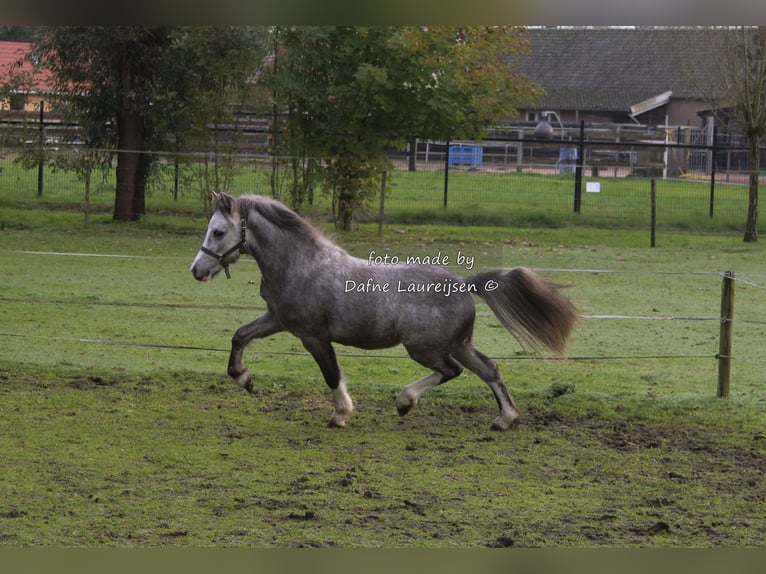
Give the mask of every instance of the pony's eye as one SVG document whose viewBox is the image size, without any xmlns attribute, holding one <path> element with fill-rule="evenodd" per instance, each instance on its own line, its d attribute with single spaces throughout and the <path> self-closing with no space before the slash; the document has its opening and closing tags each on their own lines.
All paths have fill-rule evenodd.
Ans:
<svg viewBox="0 0 766 574">
<path fill-rule="evenodd" d="M 214 238 L 218 239 L 222 238 L 225 234 L 225 232 L 221 230 L 217 229 L 213 231 L 213 234 Z"/>
</svg>

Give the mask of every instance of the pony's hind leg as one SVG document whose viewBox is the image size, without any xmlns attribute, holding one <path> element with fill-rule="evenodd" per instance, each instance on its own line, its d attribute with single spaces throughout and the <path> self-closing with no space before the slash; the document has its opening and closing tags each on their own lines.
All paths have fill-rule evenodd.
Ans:
<svg viewBox="0 0 766 574">
<path fill-rule="evenodd" d="M 244 349 L 253 339 L 266 337 L 283 330 L 282 326 L 278 323 L 271 313 L 267 313 L 255 320 L 239 328 L 236 332 L 232 339 L 232 344 L 227 371 L 230 377 L 232 377 L 240 387 L 245 388 L 248 392 L 253 393 L 253 388 L 252 379 L 247 368 L 243 365 L 242 358 Z"/>
<path fill-rule="evenodd" d="M 454 352 L 455 358 L 464 366 L 479 376 L 492 390 L 500 410 L 499 414 L 493 422 L 491 429 L 496 430 L 506 430 L 517 426 L 520 413 L 504 382 L 503 381 L 496 363 L 468 343 Z"/>
<path fill-rule="evenodd" d="M 328 424 L 331 427 L 346 427 L 346 422 L 353 414 L 353 403 L 348 391 L 332 345 L 328 342 L 315 339 L 302 339 L 303 345 L 311 354 L 319 366 L 325 380 L 332 392 L 335 410 Z"/>
<path fill-rule="evenodd" d="M 404 387 L 397 396 L 395 404 L 400 417 L 406 415 L 417 403 L 420 397 L 430 389 L 446 382 L 458 376 L 462 371 L 462 367 L 451 356 L 436 358 L 419 355 L 408 348 L 410 356 L 419 363 L 433 369 L 432 373 Z"/>
</svg>

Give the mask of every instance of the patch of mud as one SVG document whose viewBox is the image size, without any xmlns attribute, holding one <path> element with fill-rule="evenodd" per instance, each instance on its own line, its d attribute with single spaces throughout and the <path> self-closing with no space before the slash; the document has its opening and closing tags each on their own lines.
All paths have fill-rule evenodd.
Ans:
<svg viewBox="0 0 766 574">
<path fill-rule="evenodd" d="M 88 377 L 77 378 L 72 380 L 68 383 L 71 388 L 82 390 L 92 390 L 98 388 L 113 386 L 115 384 L 113 381 L 109 381 L 99 376 L 90 376 Z"/>
<path fill-rule="evenodd" d="M 545 533 L 551 541 L 571 537 L 571 529 L 577 529 L 583 538 L 596 545 L 612 545 L 616 539 L 623 545 L 673 545 L 675 540 L 694 540 L 694 545 L 721 546 L 741 544 L 736 531 L 766 534 L 766 521 L 758 517 L 766 499 L 766 458 L 762 434 L 743 435 L 737 431 L 684 424 L 672 425 L 654 425 L 632 420 L 606 420 L 602 418 L 568 417 L 556 412 L 542 410 L 525 413 L 523 426 L 535 433 L 544 431 L 581 446 L 593 445 L 594 452 L 612 451 L 611 464 L 624 459 L 626 469 L 621 479 L 619 468 L 610 468 L 610 479 L 603 480 L 598 470 L 593 471 L 592 481 L 605 484 L 636 505 L 629 509 L 635 524 L 625 521 L 625 507 L 617 504 L 612 508 L 606 503 L 604 513 L 597 516 L 572 516 L 568 531 Z M 504 534 L 487 544 L 496 547 L 521 545 L 514 535 Z M 639 463 L 647 474 L 636 481 L 629 468 Z M 640 488 L 652 483 L 656 484 L 656 490 L 641 494 Z M 711 509 L 721 505 L 728 500 L 729 512 Z M 614 481 L 630 484 L 626 491 Z"/>
<path fill-rule="evenodd" d="M 721 429 L 709 429 L 705 427 L 675 426 L 655 426 L 633 421 L 606 421 L 597 418 L 591 419 L 584 417 L 573 419 L 552 411 L 532 412 L 524 414 L 522 424 L 530 429 L 553 429 L 563 435 L 581 433 L 611 449 L 623 453 L 636 453 L 654 449 L 661 451 L 689 453 L 704 458 L 714 459 L 722 463 L 727 461 L 738 468 L 747 468 L 761 472 L 766 472 L 766 455 L 759 446 L 764 438 L 757 433 L 752 436 L 752 441 L 750 447 L 733 445 L 721 439 Z M 678 474 L 669 478 L 683 481 L 686 478 Z"/>
</svg>

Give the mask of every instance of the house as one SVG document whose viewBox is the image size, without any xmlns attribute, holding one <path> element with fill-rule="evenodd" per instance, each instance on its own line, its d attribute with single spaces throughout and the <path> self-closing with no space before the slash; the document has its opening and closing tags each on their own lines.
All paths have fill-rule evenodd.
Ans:
<svg viewBox="0 0 766 574">
<path fill-rule="evenodd" d="M 31 43 L 19 42 L 0 42 L 0 110 L 7 111 L 40 111 L 41 101 L 46 111 L 50 109 L 50 105 L 46 99 L 54 91 L 54 87 L 52 75 L 48 70 L 35 68 L 28 57 L 32 48 Z"/>
<path fill-rule="evenodd" d="M 699 78 L 699 71 L 708 67 L 703 59 L 704 50 L 695 50 L 694 46 L 707 41 L 716 31 L 712 29 L 670 28 L 531 28 L 526 31 L 531 51 L 519 59 L 517 69 L 541 86 L 546 91 L 535 107 L 521 110 L 521 122 L 538 122 L 547 119 L 554 129 L 560 125 L 586 123 L 638 124 L 648 126 L 668 125 L 704 128 L 705 119 L 701 113 L 709 109 L 703 89 L 694 85 L 693 76 Z"/>
</svg>

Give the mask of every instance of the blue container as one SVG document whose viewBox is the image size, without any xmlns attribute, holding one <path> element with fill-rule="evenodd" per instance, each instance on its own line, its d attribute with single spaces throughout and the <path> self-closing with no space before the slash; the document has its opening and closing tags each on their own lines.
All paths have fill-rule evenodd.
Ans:
<svg viewBox="0 0 766 574">
<path fill-rule="evenodd" d="M 449 158 L 448 165 L 453 166 L 466 165 L 472 167 L 478 167 L 482 165 L 483 161 L 483 149 L 481 146 L 471 145 L 454 145 L 449 147 Z"/>
<path fill-rule="evenodd" d="M 562 147 L 559 152 L 558 171 L 559 174 L 571 173 L 575 173 L 576 169 L 576 163 L 578 155 L 578 151 L 577 147 Z"/>
</svg>

